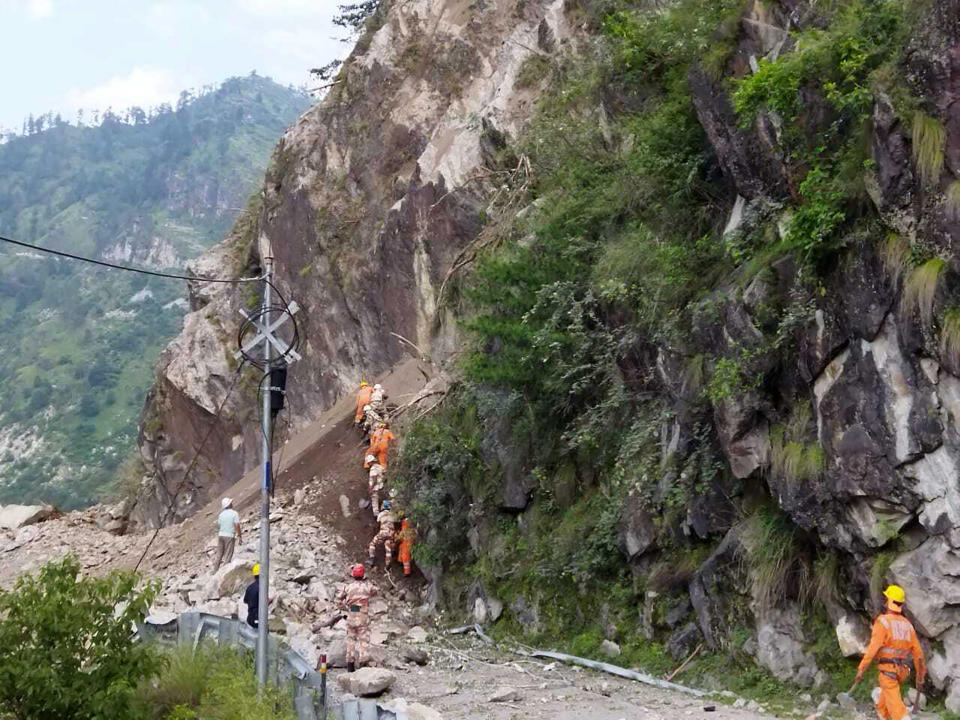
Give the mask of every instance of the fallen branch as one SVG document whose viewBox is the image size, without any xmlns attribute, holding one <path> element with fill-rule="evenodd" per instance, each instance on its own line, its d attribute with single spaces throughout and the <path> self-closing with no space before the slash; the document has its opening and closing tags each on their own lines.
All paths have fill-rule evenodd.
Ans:
<svg viewBox="0 0 960 720">
<path fill-rule="evenodd" d="M 438 395 L 445 395 L 447 391 L 441 390 L 436 390 L 423 393 L 418 393 L 416 397 L 409 402 L 397 407 L 389 413 L 391 417 L 395 417 L 401 414 L 411 407 L 418 404 L 426 398 Z"/>
<path fill-rule="evenodd" d="M 431 357 L 410 340 L 399 334 L 391 331 L 389 334 L 397 338 L 402 342 L 410 346 L 416 350 L 420 354 L 422 358 L 432 362 Z"/>
<path fill-rule="evenodd" d="M 451 629 L 447 631 L 447 634 L 452 635 L 458 635 L 471 632 L 475 632 L 481 640 L 488 644 L 493 645 L 497 644 L 492 639 L 483 632 L 481 626 L 478 624 L 473 624 Z"/>
<path fill-rule="evenodd" d="M 528 654 L 533 657 L 547 658 L 578 665 L 664 689 L 676 691 L 698 697 L 706 697 L 709 693 L 673 683 L 665 680 L 660 680 L 649 675 L 639 673 L 614 665 L 556 652 L 538 650 L 534 650 Z"/>
<path fill-rule="evenodd" d="M 701 642 L 695 649 L 687 659 L 666 678 L 666 681 L 672 681 L 674 677 L 684 669 L 694 658 L 700 651 L 703 647 Z"/>
</svg>

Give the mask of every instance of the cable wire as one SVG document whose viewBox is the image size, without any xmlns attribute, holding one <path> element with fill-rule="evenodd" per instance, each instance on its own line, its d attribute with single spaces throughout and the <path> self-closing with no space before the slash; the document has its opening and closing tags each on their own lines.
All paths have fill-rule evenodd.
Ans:
<svg viewBox="0 0 960 720">
<path fill-rule="evenodd" d="M 232 279 L 203 277 L 175 274 L 122 265 L 52 249 L 12 239 L 4 236 L 0 236 L 0 241 L 17 246 L 69 259 L 113 269 L 171 279 L 204 282 L 227 283 L 231 284 L 253 282 L 265 279 L 261 277 L 239 278 Z"/>
<path fill-rule="evenodd" d="M 166 512 L 148 543 L 144 549 L 134 569 L 136 573 L 150 548 L 172 513 L 174 504 L 178 495 L 195 467 L 201 452 L 212 433 L 226 403 L 240 378 L 244 363 L 241 362 L 234 373 L 234 377 L 224 397 L 221 401 L 215 413 L 208 429 L 196 451 L 183 477 L 170 497 Z"/>
</svg>

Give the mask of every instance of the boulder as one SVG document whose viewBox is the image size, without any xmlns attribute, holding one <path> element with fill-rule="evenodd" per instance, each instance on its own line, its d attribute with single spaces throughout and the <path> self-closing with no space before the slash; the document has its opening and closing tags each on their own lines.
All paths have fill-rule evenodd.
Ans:
<svg viewBox="0 0 960 720">
<path fill-rule="evenodd" d="M 816 662 L 812 655 L 805 651 L 799 608 L 792 603 L 783 608 L 770 609 L 760 612 L 757 625 L 757 661 L 780 680 L 792 682 L 804 687 L 809 687 L 813 685 L 818 672 Z"/>
<path fill-rule="evenodd" d="M 920 632 L 928 637 L 935 637 L 960 623 L 960 551 L 954 550 L 944 537 L 932 537 L 915 549 L 898 557 L 889 568 L 894 582 L 904 587 L 907 595 L 910 613 L 915 625 Z"/>
<path fill-rule="evenodd" d="M 871 634 L 869 624 L 861 617 L 851 613 L 846 613 L 838 620 L 835 627 L 839 648 L 844 657 L 857 657 L 862 655 L 868 646 Z"/>
<path fill-rule="evenodd" d="M 618 528 L 618 545 L 620 550 L 629 561 L 636 559 L 648 551 L 654 546 L 657 536 L 657 530 L 649 513 L 638 496 L 630 496 L 625 504 Z"/>
<path fill-rule="evenodd" d="M 503 702 L 515 702 L 519 701 L 523 698 L 517 689 L 507 686 L 502 686 L 495 689 L 495 690 L 488 698 L 488 702 L 496 703 Z"/>
<path fill-rule="evenodd" d="M 414 626 L 407 632 L 407 636 L 412 642 L 419 643 L 425 642 L 428 636 L 427 631 L 422 627 L 418 626 Z"/>
<path fill-rule="evenodd" d="M 243 560 L 235 559 L 228 564 L 221 566 L 211 578 L 207 588 L 206 597 L 212 599 L 230 596 L 242 592 L 253 579 L 252 572 L 254 562 L 250 560 Z"/>
<path fill-rule="evenodd" d="M 400 647 L 398 653 L 399 657 L 405 662 L 423 666 L 429 662 L 429 655 L 424 649 L 406 644 Z"/>
<path fill-rule="evenodd" d="M 609 658 L 617 658 L 621 653 L 621 648 L 617 643 L 604 639 L 601 644 L 599 650 L 601 653 Z"/>
<path fill-rule="evenodd" d="M 56 511 L 52 505 L 8 505 L 0 507 L 0 528 L 14 530 L 43 521 L 50 517 Z"/>
<path fill-rule="evenodd" d="M 375 696 L 381 694 L 392 686 L 396 681 L 396 675 L 388 670 L 372 667 L 366 667 L 351 673 L 347 673 L 339 676 L 337 681 L 342 689 L 355 695 L 363 697 Z"/>
</svg>

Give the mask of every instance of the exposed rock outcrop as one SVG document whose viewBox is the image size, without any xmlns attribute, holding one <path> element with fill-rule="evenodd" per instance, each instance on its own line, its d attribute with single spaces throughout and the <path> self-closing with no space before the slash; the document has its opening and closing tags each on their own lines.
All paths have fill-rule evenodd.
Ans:
<svg viewBox="0 0 960 720">
<path fill-rule="evenodd" d="M 458 253 L 476 239 L 483 225 L 484 199 L 491 187 L 488 151 L 491 133 L 515 137 L 527 121 L 535 89 L 517 84 L 518 72 L 531 55 L 558 50 L 571 35 L 561 0 L 468 4 L 416 0 L 392 6 L 382 25 L 363 39 L 343 68 L 328 96 L 305 114 L 281 139 L 266 177 L 262 211 L 247 220 L 246 237 L 236 233 L 194 268 L 255 268 L 259 263 L 257 238 L 268 238 L 275 258 L 278 287 L 305 310 L 299 315 L 304 359 L 291 367 L 289 385 L 297 390 L 291 410 L 294 429 L 313 418 L 364 377 L 381 372 L 412 352 L 411 344 L 439 362 L 456 349 L 456 328 L 439 292 Z M 246 418 L 251 398 L 229 399 L 221 416 L 213 416 L 233 379 L 232 340 L 240 320 L 241 294 L 222 286 L 194 289 L 184 329 L 164 354 L 144 415 L 141 449 L 152 475 L 142 491 L 138 516 L 149 525 L 186 515 L 255 462 L 257 430 Z M 200 438 L 211 434 L 198 459 L 200 470 L 186 486 L 180 484 Z M 523 487 L 510 488 L 505 497 L 506 505 L 525 503 Z"/>
</svg>

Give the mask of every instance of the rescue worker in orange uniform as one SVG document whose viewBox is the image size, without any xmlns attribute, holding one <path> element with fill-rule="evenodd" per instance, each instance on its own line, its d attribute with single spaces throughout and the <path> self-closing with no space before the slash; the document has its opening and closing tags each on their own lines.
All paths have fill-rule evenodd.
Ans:
<svg viewBox="0 0 960 720">
<path fill-rule="evenodd" d="M 372 455 L 376 457 L 378 463 L 385 468 L 387 467 L 387 457 L 389 450 L 390 443 L 396 440 L 396 436 L 390 431 L 385 422 L 382 421 L 377 423 L 375 429 L 371 435 L 370 444 L 365 453 L 365 459 L 364 468 L 369 468 L 371 463 L 366 460 L 366 456 Z"/>
<path fill-rule="evenodd" d="M 398 548 L 398 559 L 403 565 L 403 571 L 405 576 L 410 576 L 412 568 L 412 549 L 415 542 L 415 531 L 408 518 L 404 518 L 401 523 L 401 529 L 397 537 L 399 541 Z"/>
<path fill-rule="evenodd" d="M 900 684 L 909 678 L 911 665 L 916 671 L 916 685 L 918 696 L 923 686 L 926 672 L 924 655 L 912 623 L 902 615 L 905 593 L 902 587 L 893 584 L 884 591 L 887 602 L 887 610 L 877 618 L 873 626 L 871 641 L 858 668 L 855 685 L 861 681 L 865 672 L 875 658 L 878 668 L 879 695 L 875 701 L 879 720 L 910 720 L 910 714 L 901 697 Z"/>
<path fill-rule="evenodd" d="M 376 586 L 364 579 L 365 573 L 363 564 L 356 564 L 351 569 L 351 575 L 353 579 L 338 592 L 336 599 L 338 606 L 347 612 L 347 649 L 346 656 L 348 672 L 354 672 L 357 666 L 364 662 L 370 635 L 369 600 L 377 594 Z"/>
<path fill-rule="evenodd" d="M 360 425 L 364 418 L 364 406 L 369 404 L 374 391 L 372 387 L 365 381 L 362 381 L 356 399 L 355 425 Z"/>
</svg>

